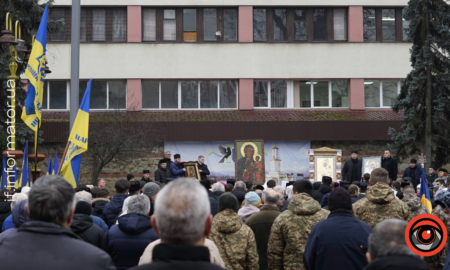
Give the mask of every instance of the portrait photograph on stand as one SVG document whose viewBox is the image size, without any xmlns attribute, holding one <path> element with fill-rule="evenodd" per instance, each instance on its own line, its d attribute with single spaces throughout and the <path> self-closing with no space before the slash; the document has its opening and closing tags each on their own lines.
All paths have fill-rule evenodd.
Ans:
<svg viewBox="0 0 450 270">
<path fill-rule="evenodd" d="M 265 170 L 264 147 L 264 140 L 253 139 L 255 140 L 235 140 L 235 150 L 236 160 L 235 164 L 236 178 L 238 181 L 241 180 L 245 182 L 251 181 L 255 184 L 263 185 L 265 182 Z"/>
</svg>

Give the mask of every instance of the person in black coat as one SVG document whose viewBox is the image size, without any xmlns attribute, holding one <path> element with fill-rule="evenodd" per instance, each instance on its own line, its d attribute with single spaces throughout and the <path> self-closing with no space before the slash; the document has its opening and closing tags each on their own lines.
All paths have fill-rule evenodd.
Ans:
<svg viewBox="0 0 450 270">
<path fill-rule="evenodd" d="M 70 228 L 72 232 L 73 232 L 86 242 L 90 243 L 98 248 L 103 249 L 104 244 L 105 240 L 105 234 L 102 229 L 98 226 L 94 224 L 92 218 L 90 217 L 91 211 L 91 207 L 89 203 L 83 201 L 79 201 L 76 206 L 74 216 Z"/>
<path fill-rule="evenodd" d="M 48 175 L 37 179 L 29 193 L 28 206 L 29 221 L 21 225 L 17 234 L 7 239 L 0 239 L 0 253 L 1 269 L 22 269 L 45 270 L 53 269 L 76 270 L 84 269 L 95 270 L 111 270 L 115 268 L 109 255 L 101 249 L 83 241 L 69 229 L 73 216 L 73 210 L 74 190 L 67 180 L 55 175 Z"/>
<path fill-rule="evenodd" d="M 225 189 L 223 184 L 219 183 L 215 183 L 212 187 L 212 191 L 210 196 L 209 197 L 210 205 L 211 209 L 211 213 L 214 217 L 219 211 L 219 203 L 218 205 L 219 197 L 223 194 L 224 194 Z"/>
<path fill-rule="evenodd" d="M 421 169 L 421 167 L 417 165 L 417 160 L 415 159 L 410 159 L 410 166 L 407 168 L 405 170 L 402 178 L 409 177 L 411 178 L 415 189 L 416 189 L 417 185 L 421 183 L 422 174 Z"/>
<path fill-rule="evenodd" d="M 322 176 L 322 181 L 319 188 L 318 192 L 314 192 L 313 190 L 313 198 L 320 203 L 322 202 L 323 198 L 324 195 L 331 192 L 332 190 L 331 186 L 332 182 L 332 178 L 330 177 L 324 176 L 323 178 Z"/>
<path fill-rule="evenodd" d="M 159 167 L 161 163 L 166 163 L 168 170 L 170 167 L 170 165 L 174 162 L 171 159 L 171 153 L 170 151 L 166 151 L 164 155 L 164 158 L 159 161 L 158 166 Z"/>
<path fill-rule="evenodd" d="M 118 224 L 111 227 L 106 237 L 105 249 L 111 256 L 115 265 L 118 270 L 124 270 L 138 265 L 139 260 L 148 244 L 158 239 L 159 239 L 151 225 L 149 216 L 148 215 L 150 211 L 150 199 L 145 195 L 135 195 L 130 197 L 128 204 L 128 213 L 118 218 Z"/>
<path fill-rule="evenodd" d="M 321 187 L 321 182 L 314 182 L 313 185 L 313 191 L 312 195 L 313 199 L 314 199 L 320 203 L 321 199 L 322 201 L 323 194 L 319 191 L 320 185 Z"/>
<path fill-rule="evenodd" d="M 427 270 L 427 263 L 409 248 L 405 240 L 405 232 L 408 225 L 407 221 L 396 219 L 387 219 L 377 224 L 373 230 L 369 238 L 369 248 L 367 256 L 368 265 L 363 270 L 395 270 L 399 269 L 418 270 Z"/>
<path fill-rule="evenodd" d="M 145 183 L 152 182 L 151 178 L 150 177 L 150 171 L 148 170 L 143 170 L 143 175 L 141 179 L 141 181 L 144 181 Z"/>
<path fill-rule="evenodd" d="M 206 180 L 208 179 L 207 176 L 210 175 L 210 172 L 207 165 L 204 163 L 205 159 L 205 157 L 203 156 L 199 156 L 198 159 L 198 167 L 201 178 L 201 180 Z"/>
<path fill-rule="evenodd" d="M 106 204 L 110 202 L 109 198 L 108 200 L 109 192 L 106 188 L 100 188 L 97 195 L 99 196 L 91 201 L 92 213 L 92 215 L 97 217 L 102 218 L 103 212 L 103 210 Z"/>
<path fill-rule="evenodd" d="M 353 184 L 351 184 L 348 189 L 349 194 L 350 192 L 352 204 L 359 200 L 360 199 L 359 196 L 359 187 L 357 185 Z"/>
<path fill-rule="evenodd" d="M 155 172 L 155 181 L 163 184 L 167 184 L 170 180 L 171 179 L 171 175 L 170 171 L 167 167 L 167 163 L 164 161 L 160 161 L 158 168 Z"/>
<path fill-rule="evenodd" d="M 362 172 L 362 161 L 358 159 L 358 151 L 352 151 L 351 154 L 351 159 L 348 159 L 344 164 L 342 171 L 342 180 L 346 180 L 351 183 L 354 182 L 359 181 L 361 180 Z"/>
<path fill-rule="evenodd" d="M 396 181 L 398 177 L 398 166 L 397 162 L 391 155 L 391 153 L 389 149 L 388 149 L 384 151 L 384 155 L 382 161 L 381 167 L 387 170 L 389 174 L 389 178 L 393 181 Z"/>
<path fill-rule="evenodd" d="M 12 214 L 11 207 L 11 202 L 8 201 L 8 196 L 6 196 L 10 194 L 10 191 L 7 189 L 4 189 L 0 190 L 0 229 L 1 229 L 6 218 Z"/>
<path fill-rule="evenodd" d="M 116 181 L 115 186 L 116 194 L 111 201 L 104 206 L 103 211 L 102 217 L 106 224 L 110 227 L 114 225 L 115 224 L 117 215 L 122 211 L 123 204 L 125 200 L 128 196 L 127 194 L 130 187 L 130 182 L 124 179 L 123 179 Z"/>
<path fill-rule="evenodd" d="M 369 225 L 357 219 L 352 213 L 352 206 L 350 194 L 343 187 L 337 187 L 331 193 L 328 200 L 328 207 L 331 212 L 327 219 L 319 222 L 313 227 L 306 243 L 303 262 L 306 269 L 335 269 L 339 265 L 339 269 L 358 270 L 363 268 L 367 265 L 366 254 L 368 247 L 368 238 L 372 230 Z"/>
</svg>

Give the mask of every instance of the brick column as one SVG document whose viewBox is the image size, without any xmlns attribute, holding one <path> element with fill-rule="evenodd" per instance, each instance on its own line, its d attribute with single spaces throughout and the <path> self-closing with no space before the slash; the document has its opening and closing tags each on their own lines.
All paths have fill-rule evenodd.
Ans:
<svg viewBox="0 0 450 270">
<path fill-rule="evenodd" d="M 239 102 L 238 106 L 239 110 L 254 110 L 254 106 L 253 99 L 254 99 L 253 94 L 254 90 L 253 89 L 253 79 L 240 79 L 239 82 Z"/>
<path fill-rule="evenodd" d="M 141 6 L 128 6 L 127 9 L 127 41 L 130 42 L 142 42 L 142 13 Z"/>
<path fill-rule="evenodd" d="M 239 6 L 239 10 L 238 11 L 239 15 L 238 24 L 239 24 L 238 28 L 239 42 L 253 42 L 253 7 L 251 6 Z"/>
<path fill-rule="evenodd" d="M 351 42 L 364 42 L 363 29 L 363 7 L 361 6 L 350 6 L 348 12 L 348 41 Z"/>
<path fill-rule="evenodd" d="M 365 110 L 365 105 L 364 84 L 364 79 L 350 79 L 349 90 L 349 104 L 350 110 Z"/>
<path fill-rule="evenodd" d="M 142 109 L 142 90 L 141 79 L 128 79 L 127 82 L 127 111 L 141 111 Z"/>
</svg>

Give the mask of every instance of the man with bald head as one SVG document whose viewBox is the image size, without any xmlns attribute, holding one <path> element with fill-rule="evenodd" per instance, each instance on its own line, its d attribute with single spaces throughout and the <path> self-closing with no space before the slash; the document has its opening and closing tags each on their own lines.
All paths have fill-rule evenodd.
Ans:
<svg viewBox="0 0 450 270">
<path fill-rule="evenodd" d="M 279 207 L 281 203 L 280 194 L 272 188 L 268 188 L 263 191 L 262 198 L 262 202 L 263 206 L 259 212 L 252 215 L 247 219 L 245 223 L 252 229 L 255 235 L 255 240 L 256 240 L 259 259 L 260 270 L 268 269 L 267 254 L 267 250 L 270 233 L 272 225 L 274 221 L 278 216 L 280 214 Z"/>
</svg>

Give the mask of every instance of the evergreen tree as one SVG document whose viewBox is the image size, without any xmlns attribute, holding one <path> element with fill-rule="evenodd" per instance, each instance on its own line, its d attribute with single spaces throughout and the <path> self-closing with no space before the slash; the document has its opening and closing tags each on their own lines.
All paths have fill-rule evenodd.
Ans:
<svg viewBox="0 0 450 270">
<path fill-rule="evenodd" d="M 0 31 L 6 30 L 6 15 L 8 12 L 12 15 L 13 35 L 15 30 L 15 22 L 19 19 L 21 26 L 21 38 L 26 41 L 26 45 L 30 50 L 33 33 L 36 33 L 38 28 L 46 5 L 50 8 L 55 0 L 48 0 L 44 1 L 36 0 L 0 0 Z M 9 65 L 10 59 L 9 51 L 4 52 L 0 48 L 0 138 L 7 138 L 6 130 L 7 110 L 7 102 L 10 102 L 6 86 L 7 77 L 10 75 Z M 16 81 L 16 145 L 15 149 L 21 149 L 27 139 L 34 142 L 34 132 L 24 124 L 21 118 L 21 109 L 19 103 L 23 104 L 25 99 L 26 91 L 21 87 L 25 87 L 20 81 Z M 53 33 L 59 31 L 64 26 L 64 20 L 53 21 L 48 19 L 48 33 Z M 18 66 L 17 75 L 19 76 L 25 72 L 26 63 L 22 62 L 18 62 Z M 6 149 L 6 140 L 0 140 L 0 154 Z M 23 74 L 20 78 L 26 79 Z"/>
<path fill-rule="evenodd" d="M 426 158 L 426 169 L 433 163 L 438 167 L 449 162 L 450 146 L 450 123 L 450 60 L 448 56 L 450 49 L 450 9 L 445 0 L 410 0 L 404 16 L 406 20 L 410 21 L 410 26 L 408 32 L 408 37 L 413 43 L 411 54 L 412 71 L 408 74 L 400 93 L 394 102 L 392 107 L 395 112 L 404 111 L 404 121 L 401 132 L 397 132 L 392 127 L 388 132 L 394 142 L 393 149 L 397 151 L 397 156 L 402 159 L 425 150 Z"/>
</svg>

